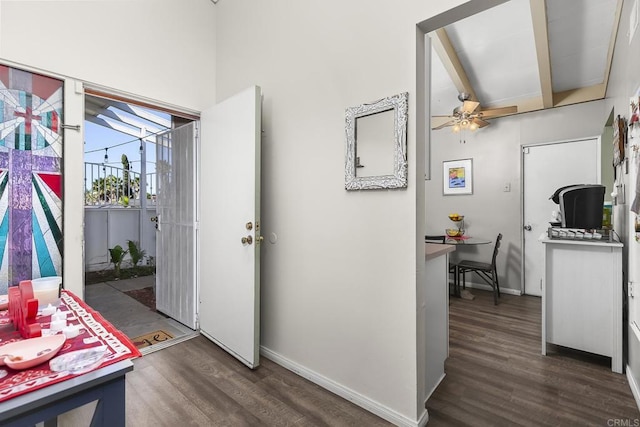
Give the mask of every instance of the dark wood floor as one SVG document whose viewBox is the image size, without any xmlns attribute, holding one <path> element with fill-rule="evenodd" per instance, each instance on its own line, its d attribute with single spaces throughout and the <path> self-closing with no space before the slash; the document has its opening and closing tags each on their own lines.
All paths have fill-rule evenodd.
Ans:
<svg viewBox="0 0 640 427">
<path fill-rule="evenodd" d="M 127 422 L 133 426 L 169 426 L 186 425 L 211 426 L 217 425 L 238 426 L 323 426 L 328 425 L 343 426 L 388 426 L 386 422 L 353 404 L 296 375 L 265 358 L 261 358 L 261 366 L 255 370 L 250 370 L 203 337 L 198 337 L 146 356 L 136 362 L 134 372 L 127 375 Z"/>
<path fill-rule="evenodd" d="M 427 402 L 430 419 L 429 426 L 589 426 L 640 425 L 640 413 L 633 398 L 625 375 L 612 373 L 608 359 L 549 345 L 547 356 L 541 356 L 541 301 L 538 297 L 502 295 L 499 306 L 494 306 L 491 292 L 472 290 L 476 297 L 473 301 L 452 298 L 450 308 L 450 354 L 445 365 L 446 377 Z"/>
<path fill-rule="evenodd" d="M 198 337 L 146 355 L 134 361 L 134 371 L 126 375 L 126 419 L 128 427 L 187 426 L 386 426 L 391 425 L 380 418 L 287 370 L 265 358 L 261 358 L 261 366 L 255 370 L 250 370 L 204 337 Z M 88 425 L 95 403 L 67 414 L 59 422 L 59 426 L 74 426 Z"/>
<path fill-rule="evenodd" d="M 624 375 L 611 373 L 608 359 L 550 347 L 548 356 L 540 356 L 540 298 L 503 295 L 499 306 L 494 306 L 491 293 L 473 290 L 477 298 L 472 301 L 452 298 L 450 308 L 450 356 L 445 365 L 446 377 L 427 403 L 431 426 L 634 426 L 640 415 Z M 138 358 L 133 373 L 127 374 L 127 425 L 136 427 L 155 426 L 369 426 L 388 426 L 387 422 L 264 358 L 260 367 L 252 372 L 202 336 Z M 58 425 L 64 426 L 86 425 L 92 407 L 65 416 Z"/>
</svg>

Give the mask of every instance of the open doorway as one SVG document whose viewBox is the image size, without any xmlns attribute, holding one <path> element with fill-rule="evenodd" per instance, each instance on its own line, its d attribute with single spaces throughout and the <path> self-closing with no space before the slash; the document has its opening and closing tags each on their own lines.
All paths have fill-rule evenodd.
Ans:
<svg viewBox="0 0 640 427">
<path fill-rule="evenodd" d="M 186 123 L 194 122 L 195 118 L 185 118 L 152 106 L 137 104 L 131 101 L 88 93 L 85 97 L 85 156 L 84 160 L 85 218 L 85 297 L 88 303 L 116 327 L 133 340 L 143 353 L 155 350 L 195 335 L 195 331 L 157 309 L 156 268 L 158 259 L 164 258 L 156 250 L 156 230 L 158 214 L 158 176 L 156 157 L 158 140 L 166 141 L 166 135 Z"/>
</svg>

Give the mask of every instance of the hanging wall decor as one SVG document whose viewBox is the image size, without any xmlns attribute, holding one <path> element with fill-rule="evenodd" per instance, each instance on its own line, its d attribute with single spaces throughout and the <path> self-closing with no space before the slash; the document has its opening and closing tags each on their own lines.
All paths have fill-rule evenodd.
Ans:
<svg viewBox="0 0 640 427">
<path fill-rule="evenodd" d="M 472 159 L 463 159 L 459 160 L 443 161 L 443 195 L 466 195 L 473 194 L 473 184 L 472 163 Z"/>
<path fill-rule="evenodd" d="M 16 285 L 23 280 L 48 276 L 61 276 L 62 263 L 62 133 L 63 81 L 6 66 L 0 65 L 0 294 L 7 293 L 7 287 Z"/>
<path fill-rule="evenodd" d="M 625 158 L 626 132 L 626 122 L 625 118 L 619 115 L 614 119 L 613 130 L 613 145 L 614 151 L 613 162 L 614 166 L 620 165 Z"/>
<path fill-rule="evenodd" d="M 404 92 L 393 96 L 384 98 L 374 102 L 347 108 L 345 115 L 346 152 L 345 165 L 345 190 L 369 190 L 406 188 L 408 183 L 407 140 L 408 106 L 408 93 Z"/>
</svg>

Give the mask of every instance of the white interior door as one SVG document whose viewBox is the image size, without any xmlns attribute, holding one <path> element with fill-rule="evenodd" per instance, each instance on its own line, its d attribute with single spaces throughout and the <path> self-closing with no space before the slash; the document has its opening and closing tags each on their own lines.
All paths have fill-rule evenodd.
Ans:
<svg viewBox="0 0 640 427">
<path fill-rule="evenodd" d="M 196 159 L 195 122 L 160 134 L 156 138 L 157 205 L 156 266 L 156 306 L 158 310 L 192 329 L 196 329 L 196 241 L 197 237 L 196 210 Z"/>
<path fill-rule="evenodd" d="M 261 92 L 259 87 L 251 87 L 202 113 L 200 149 L 201 154 L 200 271 L 200 297 L 199 320 L 201 333 L 223 348 L 251 368 L 259 365 L 260 300 L 260 160 L 261 114 Z"/>
<path fill-rule="evenodd" d="M 567 142 L 523 147 L 523 196 L 524 200 L 523 219 L 524 228 L 523 235 L 523 288 L 525 294 L 540 296 L 542 279 L 544 274 L 543 265 L 543 245 L 538 238 L 547 232 L 552 216 L 552 211 L 559 211 L 559 206 L 549 199 L 557 189 L 563 186 L 575 184 L 600 184 L 600 147 L 599 138 L 593 138 Z"/>
</svg>

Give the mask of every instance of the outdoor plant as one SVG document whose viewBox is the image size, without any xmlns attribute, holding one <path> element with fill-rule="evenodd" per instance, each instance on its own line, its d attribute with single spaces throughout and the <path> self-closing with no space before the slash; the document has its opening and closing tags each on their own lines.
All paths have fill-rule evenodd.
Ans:
<svg viewBox="0 0 640 427">
<path fill-rule="evenodd" d="M 124 258 L 128 251 L 123 249 L 120 245 L 116 245 L 114 248 L 110 248 L 109 250 L 111 258 L 111 261 L 114 265 L 114 272 L 116 277 L 119 277 L 120 275 L 121 264 Z"/>
<path fill-rule="evenodd" d="M 128 247 L 128 252 L 131 258 L 134 267 L 136 267 L 139 263 L 144 257 L 147 251 L 140 249 L 138 242 L 130 240 L 127 241 Z"/>
</svg>

